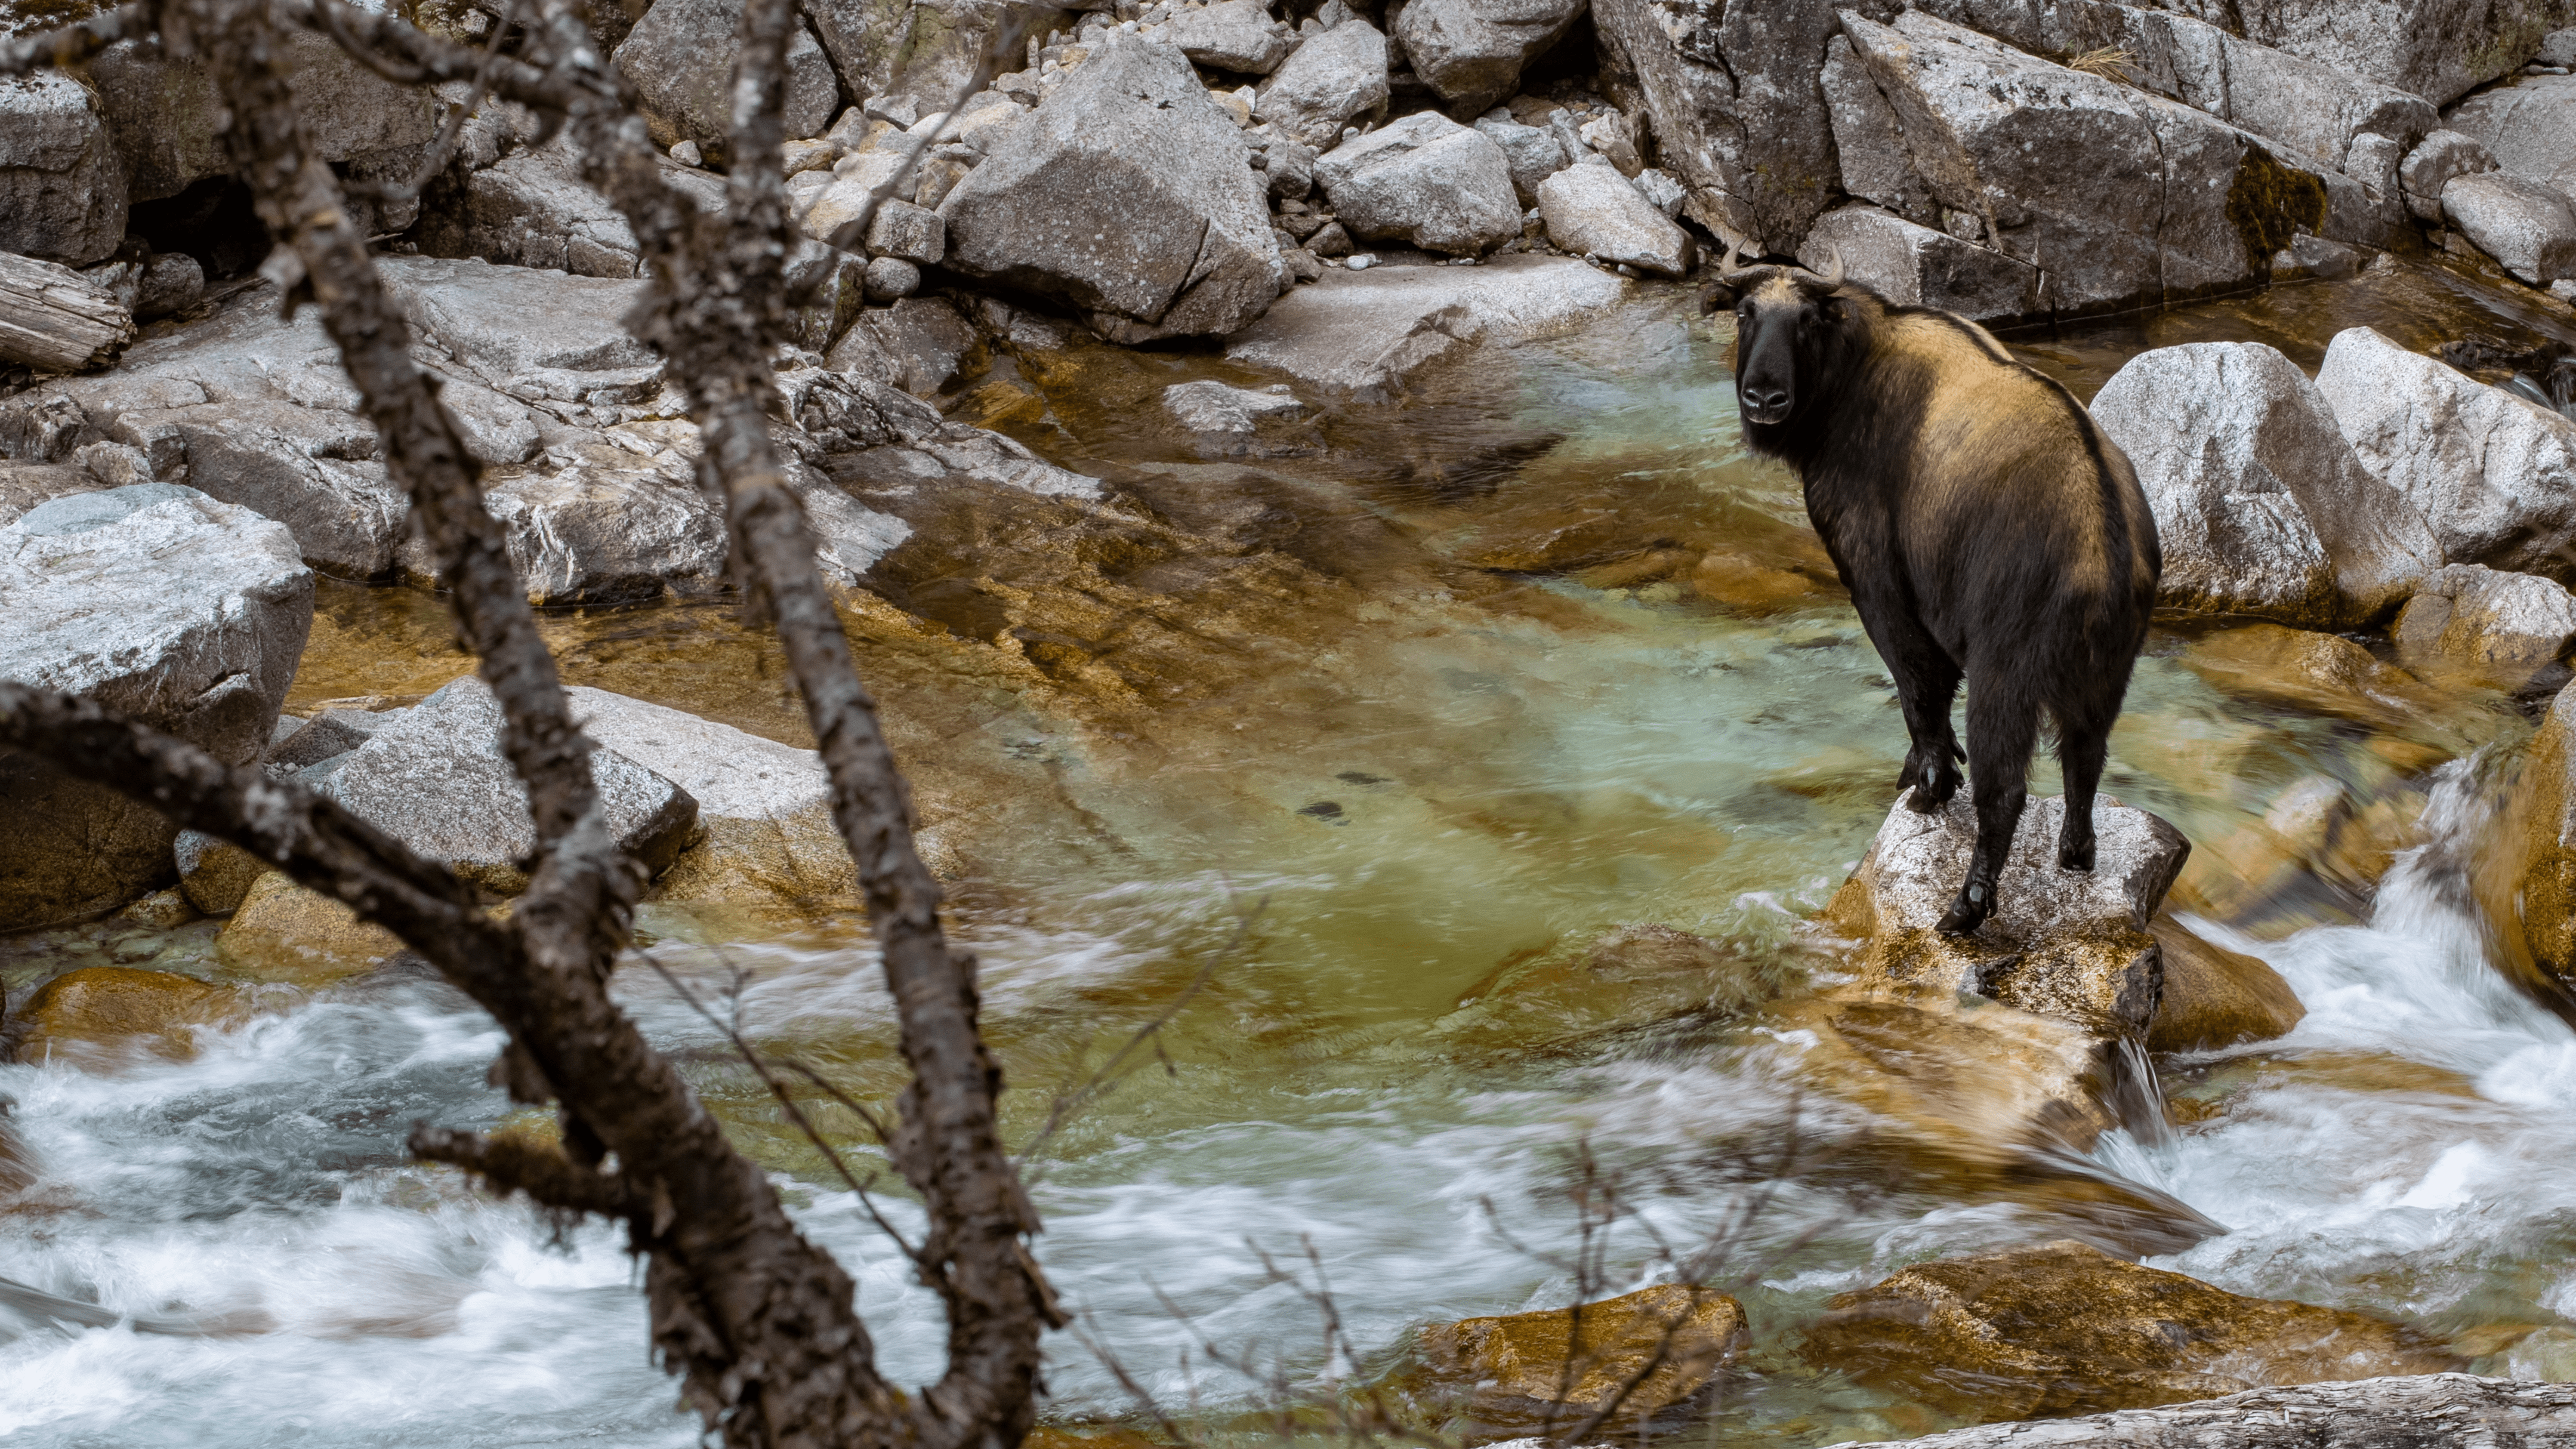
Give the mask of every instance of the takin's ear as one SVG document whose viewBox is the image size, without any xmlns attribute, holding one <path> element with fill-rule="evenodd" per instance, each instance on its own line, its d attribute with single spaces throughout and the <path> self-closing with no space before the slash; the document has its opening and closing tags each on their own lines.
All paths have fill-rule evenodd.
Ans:
<svg viewBox="0 0 2576 1449">
<path fill-rule="evenodd" d="M 1722 280 L 1709 283 L 1702 291 L 1699 298 L 1699 313 L 1704 316 L 1723 310 L 1732 310 L 1739 299 L 1739 292 L 1733 284 Z"/>
</svg>

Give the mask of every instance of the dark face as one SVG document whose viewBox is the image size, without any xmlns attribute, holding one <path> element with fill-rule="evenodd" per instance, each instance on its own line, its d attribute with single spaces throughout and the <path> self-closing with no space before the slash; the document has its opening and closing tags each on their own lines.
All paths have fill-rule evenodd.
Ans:
<svg viewBox="0 0 2576 1449">
<path fill-rule="evenodd" d="M 1831 331 L 1842 321 L 1843 306 L 1812 275 L 1784 268 L 1764 268 L 1764 274 L 1744 280 L 1735 309 L 1737 332 L 1735 367 L 1740 414 L 1747 423 L 1769 426 L 1785 422 L 1818 384 L 1818 364 Z"/>
</svg>

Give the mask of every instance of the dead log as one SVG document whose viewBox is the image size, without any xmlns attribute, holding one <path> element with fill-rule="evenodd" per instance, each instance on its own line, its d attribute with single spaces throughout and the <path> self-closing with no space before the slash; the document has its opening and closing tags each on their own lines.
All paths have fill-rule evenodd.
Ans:
<svg viewBox="0 0 2576 1449">
<path fill-rule="evenodd" d="M 19 255 L 0 253 L 0 362 L 24 363 L 48 372 L 77 372 L 107 365 L 137 336 L 131 313 L 108 292 L 71 268 Z"/>
<path fill-rule="evenodd" d="M 2066 1419 L 1990 1424 L 1904 1441 L 1906 1449 L 2036 1449 L 2042 1446 L 2098 1446 L 2102 1449 L 2370 1449 L 2467 1449 L 2471 1446 L 2519 1446 L 2523 1449 L 2569 1449 L 2576 1444 L 2576 1384 L 2493 1379 L 2461 1372 L 2258 1389 L 2210 1400 Z"/>
</svg>

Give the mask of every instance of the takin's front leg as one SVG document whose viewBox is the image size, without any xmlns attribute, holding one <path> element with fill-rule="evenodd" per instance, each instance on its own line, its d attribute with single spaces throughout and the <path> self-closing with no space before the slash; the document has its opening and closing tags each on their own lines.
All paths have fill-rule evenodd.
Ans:
<svg viewBox="0 0 2576 1449">
<path fill-rule="evenodd" d="M 1972 788 L 1977 820 L 1977 839 L 1968 875 L 1951 907 L 1936 925 L 1941 934 L 1966 934 L 1975 931 L 1996 908 L 1998 875 L 2009 854 L 2027 798 L 2027 773 L 2038 726 L 2038 705 L 2008 681 L 1987 676 L 1969 682 L 1968 731 Z"/>
</svg>

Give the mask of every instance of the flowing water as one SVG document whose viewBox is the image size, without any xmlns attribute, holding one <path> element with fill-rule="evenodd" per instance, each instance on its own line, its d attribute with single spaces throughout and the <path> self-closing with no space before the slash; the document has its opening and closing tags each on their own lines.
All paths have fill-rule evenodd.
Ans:
<svg viewBox="0 0 2576 1449">
<path fill-rule="evenodd" d="M 852 626 L 933 826 L 960 854 L 954 925 L 983 958 L 987 1027 L 1013 1084 L 1004 1111 L 1046 1225 L 1038 1253 L 1082 1330 L 1051 1340 L 1047 1418 L 1072 1425 L 1133 1417 L 1104 1351 L 1171 1408 L 1220 1431 L 1288 1383 L 1302 1393 L 1397 1367 L 1415 1325 L 1637 1287 L 1701 1244 L 1754 1317 L 1754 1348 L 1705 1430 L 1714 1441 L 1804 1444 L 1922 1432 L 1953 1421 L 1800 1359 L 1797 1328 L 1835 1294 L 1944 1253 L 2100 1231 L 2063 1197 L 2001 1185 L 1873 1132 L 1871 1103 L 1803 1092 L 1794 1008 L 1832 968 L 1799 928 L 1856 860 L 1887 807 L 1904 736 L 1882 669 L 1803 534 L 1794 484 L 1740 449 L 1723 348 L 1662 293 L 1582 336 L 1533 348 L 1395 414 L 1333 416 L 1321 455 L 1248 464 L 1195 460 L 1154 421 L 1153 393 L 1186 376 L 1238 376 L 1205 356 L 1082 351 L 977 394 L 1037 447 L 1110 477 L 1201 538 L 1254 536 L 1304 571 L 1264 595 L 1186 549 L 1144 569 L 1179 599 L 1124 655 L 1087 636 L 1070 670 L 1120 667 L 1129 695 L 1042 687 L 990 664 L 993 630 L 950 623 L 975 572 L 891 560 L 933 632 L 911 635 L 858 608 Z M 0 1434 L 25 1445 L 689 1444 L 696 1432 L 647 1356 L 634 1270 L 611 1230 L 550 1222 L 404 1160 L 412 1121 L 491 1127 L 511 1114 L 483 1078 L 500 1036 L 460 994 L 401 962 L 333 988 L 259 987 L 260 1012 L 169 1052 L 0 1066 L 31 1182 L 0 1202 L 0 1276 L 132 1316 L 186 1316 L 215 1334 L 86 1327 L 0 1304 Z M 2372 1310 L 2419 1325 L 2486 1370 L 2576 1378 L 2576 1039 L 2489 968 L 2468 880 L 2496 787 L 2529 730 L 2526 703 L 2466 694 L 2398 720 L 2252 686 L 2223 667 L 2227 630 L 2159 632 L 2114 739 L 2108 790 L 2176 821 L 2202 850 L 2192 897 L 2210 937 L 2271 962 L 2309 1010 L 2287 1038 L 2155 1064 L 2180 1128 L 2105 1137 L 2084 1170 L 2169 1194 L 2227 1230 L 2157 1262 L 2240 1291 Z M 673 983 L 873 1101 L 898 1088 L 889 1010 L 862 931 L 845 918 L 755 924 L 660 903 L 620 992 L 853 1275 L 885 1369 L 900 1382 L 939 1372 L 941 1319 L 856 1197 L 788 1127 Z M 2369 321 L 2418 346 L 2467 330 L 2547 329 L 2442 267 L 2414 265 L 2015 344 L 2086 394 L 2138 348 L 2221 336 L 2273 340 L 2311 367 L 2334 328 Z M 570 676 L 803 742 L 773 651 L 718 605 L 550 618 Z M 295 701 L 419 694 L 465 668 L 426 595 L 329 585 Z M 167 932 L 109 924 L 0 943 L 12 1005 L 57 971 L 113 961 L 237 980 L 202 922 Z M 2278 796 L 2323 780 L 2378 834 L 2356 858 L 2272 860 L 2255 825 Z M 1594 952 L 1607 932 L 1651 921 L 1713 939 L 1687 966 Z M 1568 1271 L 1585 1187 L 1620 1200 L 1597 1281 Z M 1327 1359 L 1316 1289 L 1327 1288 L 1351 1349 Z M 861 1171 L 872 1158 L 856 1123 L 823 1117 Z M 899 1230 L 914 1221 L 898 1190 L 874 1200 Z M 1100 1065 L 1155 1022 L 1161 1029 L 1103 1078 Z M 1056 636 L 1022 622 L 1021 654 Z"/>
</svg>

